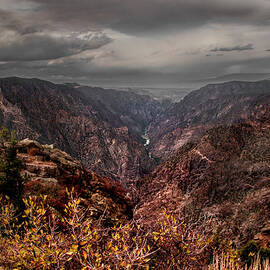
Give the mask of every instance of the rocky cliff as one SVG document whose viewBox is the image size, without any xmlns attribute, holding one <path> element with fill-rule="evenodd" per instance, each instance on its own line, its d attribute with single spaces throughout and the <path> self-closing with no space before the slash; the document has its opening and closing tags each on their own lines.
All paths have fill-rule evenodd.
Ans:
<svg viewBox="0 0 270 270">
<path fill-rule="evenodd" d="M 17 144 L 18 154 L 18 158 L 22 160 L 24 165 L 21 174 L 24 178 L 24 195 L 47 195 L 52 206 L 62 211 L 65 203 L 69 200 L 66 191 L 67 190 L 71 191 L 73 189 L 74 195 L 78 196 L 82 201 L 85 207 L 89 207 L 92 218 L 97 219 L 102 216 L 104 222 L 109 223 L 121 220 L 126 220 L 132 217 L 132 203 L 127 194 L 127 191 L 119 181 L 112 180 L 98 175 L 92 171 L 84 169 L 81 164 L 66 153 L 58 149 L 53 148 L 52 145 L 42 145 L 32 140 L 26 139 L 21 141 Z"/>
<path fill-rule="evenodd" d="M 270 110 L 268 109 L 267 117 L 268 121 L 263 120 L 244 124 L 238 124 L 227 126 L 218 126 L 207 131 L 205 135 L 196 142 L 186 144 L 179 149 L 176 155 L 155 169 L 154 172 L 138 183 L 138 193 L 139 202 L 134 216 L 150 227 L 162 215 L 163 209 L 185 219 L 188 224 L 196 224 L 198 231 L 213 233 L 219 227 L 219 233 L 226 239 L 232 239 L 238 247 L 255 236 L 262 229 L 270 223 L 270 146 Z"/>
<path fill-rule="evenodd" d="M 153 121 L 150 125 L 148 134 L 151 140 L 150 151 L 152 155 L 164 161 L 171 155 L 176 152 L 179 148 L 188 142 L 197 140 L 210 128 L 220 124 L 224 124 L 245 123 L 251 121 L 256 121 L 264 118 L 265 113 L 268 108 L 270 101 L 270 81 L 261 81 L 257 82 L 231 82 L 220 84 L 216 84 L 208 85 L 196 91 L 192 92 L 188 95 L 180 102 L 172 105 L 162 114 Z"/>
<path fill-rule="evenodd" d="M 152 119 L 165 109 L 167 105 L 153 100 L 149 97 L 136 95 L 132 93 L 69 85 L 59 85 L 36 79 L 5 78 L 0 80 L 0 124 L 16 131 L 19 139 L 30 138 L 45 144 L 53 144 L 60 149 L 68 153 L 73 157 L 81 161 L 84 166 L 106 176 L 121 180 L 126 183 L 138 178 L 151 171 L 156 163 L 150 158 L 144 146 L 144 142 L 140 136 Z"/>
</svg>

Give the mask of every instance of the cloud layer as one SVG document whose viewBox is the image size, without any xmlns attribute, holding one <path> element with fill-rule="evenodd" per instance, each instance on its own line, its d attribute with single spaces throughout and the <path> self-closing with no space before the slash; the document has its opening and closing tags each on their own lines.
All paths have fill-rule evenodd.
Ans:
<svg viewBox="0 0 270 270">
<path fill-rule="evenodd" d="M 31 1 L 40 5 L 40 12 L 36 13 L 57 23 L 62 24 L 70 23 L 75 27 L 87 27 L 91 25 L 94 27 L 107 27 L 130 34 L 131 33 L 143 33 L 153 31 L 170 30 L 176 28 L 184 29 L 199 26 L 211 22 L 220 22 L 224 23 L 229 22 L 263 24 L 269 24 L 269 3 L 262 0 L 255 1 L 249 0 L 203 0 L 203 4 L 201 0 L 166 0 L 168 1 L 160 0 L 124 0 L 82 0 L 78 1 L 66 0 L 61 0 L 57 1 L 51 0 L 33 0 Z"/>
<path fill-rule="evenodd" d="M 213 77 L 231 73 L 268 73 L 270 66 L 269 52 L 270 28 L 270 1 L 262 0 L 203 0 L 146 0 L 80 0 L 76 1 L 72 0 L 0 0 L 0 76 L 7 76 L 11 75 L 39 77 L 62 81 L 75 80 L 90 84 L 95 81 L 106 84 L 121 82 L 133 84 L 149 81 L 156 85 L 162 80 L 170 83 L 181 84 L 184 80 L 193 81 L 206 77 Z"/>
<path fill-rule="evenodd" d="M 109 43 L 111 39 L 104 35 L 93 35 L 86 39 L 81 39 L 77 37 L 55 37 L 48 35 L 41 34 L 29 35 L 29 34 L 12 41 L 0 43 L 0 61 L 26 61 L 49 60 L 56 59 L 68 56 L 76 55 L 83 52 L 87 50 L 97 49 Z"/>
</svg>

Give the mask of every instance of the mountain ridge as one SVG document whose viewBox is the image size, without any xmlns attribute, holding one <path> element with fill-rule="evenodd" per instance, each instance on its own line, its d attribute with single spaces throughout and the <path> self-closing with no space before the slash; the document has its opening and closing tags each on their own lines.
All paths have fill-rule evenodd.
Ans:
<svg viewBox="0 0 270 270">
<path fill-rule="evenodd" d="M 155 163 L 149 156 L 143 145 L 144 141 L 139 135 L 145 127 L 146 123 L 167 105 L 153 100 L 149 97 L 126 93 L 114 92 L 114 99 L 106 100 L 106 93 L 113 93 L 109 91 L 94 89 L 105 101 L 100 104 L 97 99 L 92 98 L 90 93 L 93 88 L 85 88 L 81 91 L 65 85 L 58 85 L 38 79 L 7 78 L 0 80 L 1 95 L 0 114 L 0 123 L 10 129 L 17 130 L 19 140 L 28 137 L 46 144 L 54 144 L 82 162 L 84 166 L 91 168 L 102 174 L 129 182 L 152 170 Z M 124 107 L 111 111 L 107 108 L 111 103 L 115 103 L 117 99 Z M 125 107 L 129 107 L 127 116 L 123 114 Z M 137 107 L 143 109 L 141 114 L 137 113 Z M 89 97 L 82 93 L 88 89 Z M 135 106 L 129 106 L 134 101 Z"/>
<path fill-rule="evenodd" d="M 150 125 L 148 134 L 151 140 L 150 149 L 152 156 L 165 159 L 177 151 L 181 146 L 190 141 L 199 139 L 207 129 L 219 124 L 231 124 L 239 122 L 247 122 L 251 120 L 255 120 L 262 117 L 264 111 L 269 109 L 270 95 L 270 81 L 266 80 L 255 82 L 230 82 L 219 84 L 211 84 L 190 93 L 184 99 L 178 103 L 173 104 L 160 116 L 155 119 Z"/>
<path fill-rule="evenodd" d="M 269 154 L 270 130 L 269 122 L 260 125 L 256 123 L 228 125 L 211 128 L 199 141 L 183 145 L 176 154 L 168 160 L 160 165 L 150 174 L 138 182 L 138 203 L 134 214 L 136 218 L 151 227 L 155 220 L 162 217 L 161 209 L 186 219 L 186 223 L 198 223 L 198 229 L 212 234 L 218 227 L 220 235 L 225 239 L 232 239 L 235 245 L 239 247 L 256 236 L 259 231 L 270 223 L 270 203 L 270 158 Z"/>
</svg>

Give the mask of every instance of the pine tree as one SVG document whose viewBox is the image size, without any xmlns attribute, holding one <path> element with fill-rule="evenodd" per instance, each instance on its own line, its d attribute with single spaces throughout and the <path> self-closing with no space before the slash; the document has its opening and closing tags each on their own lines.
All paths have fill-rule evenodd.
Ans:
<svg viewBox="0 0 270 270">
<path fill-rule="evenodd" d="M 0 193 L 9 197 L 17 209 L 19 214 L 24 210 L 24 204 L 22 199 L 23 191 L 23 179 L 20 174 L 20 170 L 22 167 L 22 161 L 18 159 L 16 146 L 17 142 L 15 138 L 15 133 L 10 134 L 6 128 L 2 128 L 0 131 L 0 189 Z"/>
</svg>

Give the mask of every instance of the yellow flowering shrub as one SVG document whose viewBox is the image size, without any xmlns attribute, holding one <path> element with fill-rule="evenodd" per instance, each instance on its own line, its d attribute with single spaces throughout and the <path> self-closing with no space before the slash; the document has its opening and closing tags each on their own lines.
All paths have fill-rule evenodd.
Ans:
<svg viewBox="0 0 270 270">
<path fill-rule="evenodd" d="M 30 197 L 24 200 L 26 208 L 23 215 L 24 220 L 22 224 L 13 229 L 9 229 L 9 234 L 2 234 L 0 244 L 0 248 L 5 247 L 5 256 L 0 257 L 0 266 L 4 265 L 10 268 L 21 269 L 134 269 L 140 267 L 146 267 L 150 256 L 153 252 L 147 242 L 147 236 L 135 223 L 115 225 L 113 228 L 103 228 L 97 223 L 87 217 L 87 210 L 80 205 L 81 200 L 72 196 L 64 209 L 64 214 L 58 213 L 48 205 L 46 196 L 36 197 Z M 1 219 L 5 220 L 6 228 L 9 228 L 10 214 L 8 207 L 13 207 L 8 203 L 2 203 L 1 208 Z M 23 228 L 19 233 L 18 227 Z"/>
<path fill-rule="evenodd" d="M 16 210 L 8 198 L 0 197 L 0 268 L 9 269 L 83 269 L 96 270 L 169 269 L 220 269 L 234 270 L 239 269 L 239 258 L 229 242 L 219 240 L 216 235 L 210 238 L 194 232 L 193 227 L 171 214 L 164 213 L 163 219 L 157 222 L 157 230 L 146 232 L 144 228 L 133 220 L 124 224 L 117 224 L 109 228 L 102 227 L 102 220 L 94 220 L 90 218 L 88 209 L 83 207 L 80 199 L 74 197 L 72 193 L 68 193 L 69 200 L 61 214 L 50 206 L 46 196 L 24 198 L 25 210 L 20 225 L 16 217 Z"/>
</svg>

